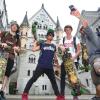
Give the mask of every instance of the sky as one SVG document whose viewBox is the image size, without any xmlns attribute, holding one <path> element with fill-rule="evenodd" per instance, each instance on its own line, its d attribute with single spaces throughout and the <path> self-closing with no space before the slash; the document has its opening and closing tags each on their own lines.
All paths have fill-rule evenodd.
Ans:
<svg viewBox="0 0 100 100">
<path fill-rule="evenodd" d="M 78 19 L 73 16 L 70 15 L 69 5 L 73 5 L 81 12 L 82 10 L 91 11 L 97 11 L 97 10 L 100 6 L 100 0 L 5 0 L 6 2 L 7 10 L 8 14 L 8 18 L 9 22 L 13 20 L 15 20 L 19 23 L 17 24 L 21 24 L 22 21 L 25 15 L 25 14 L 27 10 L 28 16 L 28 18 L 31 18 L 41 7 L 43 2 L 45 8 L 50 15 L 54 20 L 56 23 L 57 17 L 58 16 L 62 29 L 65 25 L 72 25 L 74 30 L 73 32 L 75 33 L 76 32 L 79 21 Z"/>
</svg>

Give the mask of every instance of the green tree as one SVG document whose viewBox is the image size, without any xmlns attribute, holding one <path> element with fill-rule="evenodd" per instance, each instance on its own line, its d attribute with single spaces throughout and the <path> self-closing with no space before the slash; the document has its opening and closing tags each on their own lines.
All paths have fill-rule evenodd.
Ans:
<svg viewBox="0 0 100 100">
<path fill-rule="evenodd" d="M 35 40 L 37 40 L 36 31 L 36 27 L 38 23 L 36 22 L 35 21 L 32 25 L 32 33 L 34 36 Z"/>
</svg>

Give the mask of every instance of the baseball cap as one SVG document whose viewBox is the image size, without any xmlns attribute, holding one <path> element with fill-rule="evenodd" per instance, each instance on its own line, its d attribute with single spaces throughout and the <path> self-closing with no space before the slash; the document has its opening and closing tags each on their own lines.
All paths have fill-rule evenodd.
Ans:
<svg viewBox="0 0 100 100">
<path fill-rule="evenodd" d="M 47 36 L 50 35 L 52 35 L 54 38 L 54 30 L 53 29 L 49 29 L 47 32 Z"/>
</svg>

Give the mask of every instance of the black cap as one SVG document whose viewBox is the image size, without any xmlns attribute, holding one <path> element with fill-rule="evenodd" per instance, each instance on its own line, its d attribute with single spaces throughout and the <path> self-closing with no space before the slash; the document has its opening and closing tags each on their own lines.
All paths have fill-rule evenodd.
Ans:
<svg viewBox="0 0 100 100">
<path fill-rule="evenodd" d="M 52 35 L 54 38 L 54 30 L 53 29 L 49 29 L 47 32 L 47 36 L 50 35 Z"/>
</svg>

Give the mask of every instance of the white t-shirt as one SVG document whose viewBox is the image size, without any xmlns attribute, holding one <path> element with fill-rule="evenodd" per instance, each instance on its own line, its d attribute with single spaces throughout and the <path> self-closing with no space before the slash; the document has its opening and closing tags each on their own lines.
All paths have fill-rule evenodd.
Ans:
<svg viewBox="0 0 100 100">
<path fill-rule="evenodd" d="M 58 44 L 63 45 L 65 46 L 63 47 L 68 48 L 69 48 L 69 54 L 70 52 L 73 58 L 75 55 L 75 50 L 74 43 L 73 39 L 74 41 L 73 36 L 69 41 L 65 36 L 64 43 L 65 44 L 63 44 L 63 40 L 64 36 L 60 41 L 60 43 Z M 75 40 L 76 44 L 76 45 L 80 44 L 80 42 L 78 38 L 76 36 L 76 42 Z M 74 62 L 77 62 L 77 60 L 76 58 Z"/>
</svg>

